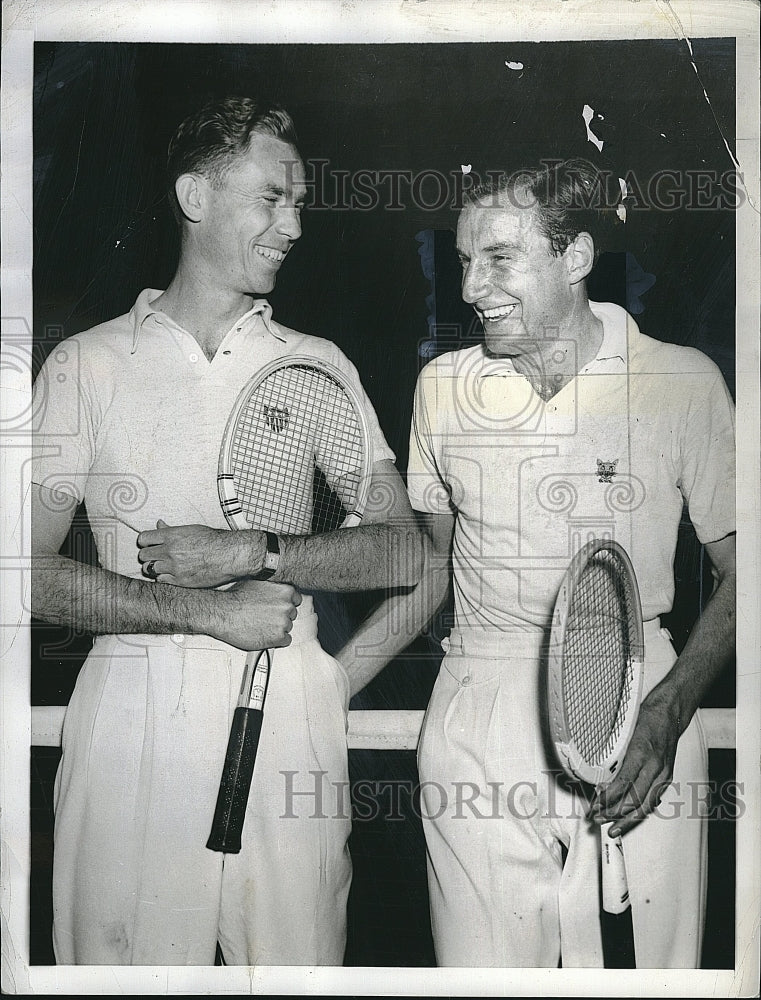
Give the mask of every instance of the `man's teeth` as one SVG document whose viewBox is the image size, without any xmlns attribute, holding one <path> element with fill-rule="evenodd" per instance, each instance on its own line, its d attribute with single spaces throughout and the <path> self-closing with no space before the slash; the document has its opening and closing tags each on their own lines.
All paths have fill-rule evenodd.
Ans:
<svg viewBox="0 0 761 1000">
<path fill-rule="evenodd" d="M 277 250 L 273 248 L 260 245 L 255 245 L 254 249 L 259 254 L 272 261 L 277 262 L 283 261 L 286 255 L 285 252 Z"/>
<path fill-rule="evenodd" d="M 516 304 L 510 304 L 504 306 L 483 310 L 482 315 L 489 320 L 493 320 L 502 318 L 513 312 L 516 307 Z"/>
</svg>

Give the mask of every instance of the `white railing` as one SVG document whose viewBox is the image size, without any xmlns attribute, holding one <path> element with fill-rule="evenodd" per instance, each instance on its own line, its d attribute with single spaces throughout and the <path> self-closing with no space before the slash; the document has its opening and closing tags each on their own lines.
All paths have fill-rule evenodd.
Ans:
<svg viewBox="0 0 761 1000">
<path fill-rule="evenodd" d="M 349 712 L 348 744 L 350 749 L 412 750 L 416 748 L 424 711 L 416 710 L 356 710 Z M 714 749 L 731 749 L 736 747 L 735 722 L 735 710 L 731 708 L 700 709 L 701 718 L 708 747 Z M 37 706 L 32 708 L 32 746 L 59 746 L 65 706 Z"/>
</svg>

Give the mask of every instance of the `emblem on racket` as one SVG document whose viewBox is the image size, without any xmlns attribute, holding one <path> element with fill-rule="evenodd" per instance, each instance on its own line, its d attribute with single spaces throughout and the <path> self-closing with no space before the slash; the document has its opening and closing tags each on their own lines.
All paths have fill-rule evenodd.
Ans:
<svg viewBox="0 0 761 1000">
<path fill-rule="evenodd" d="M 265 404 L 263 407 L 264 418 L 268 428 L 275 433 L 280 433 L 287 428 L 289 419 L 289 413 L 287 407 L 271 407 Z"/>
</svg>

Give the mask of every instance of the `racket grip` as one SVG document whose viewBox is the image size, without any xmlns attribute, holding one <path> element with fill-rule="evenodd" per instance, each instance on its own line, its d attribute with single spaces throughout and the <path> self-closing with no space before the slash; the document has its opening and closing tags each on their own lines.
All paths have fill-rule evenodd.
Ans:
<svg viewBox="0 0 761 1000">
<path fill-rule="evenodd" d="M 602 902 L 603 908 L 607 913 L 618 914 L 625 912 L 630 904 L 622 841 L 620 837 L 610 837 L 610 830 L 612 821 L 601 825 L 602 873 Z"/>
<path fill-rule="evenodd" d="M 263 720 L 262 710 L 239 706 L 235 709 L 211 831 L 206 847 L 210 850 L 227 853 L 239 853 L 241 846 L 241 836 Z"/>
</svg>

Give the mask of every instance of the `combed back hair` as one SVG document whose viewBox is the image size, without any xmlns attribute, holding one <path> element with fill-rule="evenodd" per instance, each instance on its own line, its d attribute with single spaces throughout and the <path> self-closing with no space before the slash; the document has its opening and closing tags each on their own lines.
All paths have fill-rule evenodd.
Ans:
<svg viewBox="0 0 761 1000">
<path fill-rule="evenodd" d="M 270 135 L 292 145 L 297 146 L 297 137 L 292 119 L 284 109 L 276 105 L 264 105 L 252 97 L 231 96 L 209 101 L 180 124 L 169 143 L 167 162 L 167 184 L 169 201 L 176 220 L 181 221 L 182 213 L 176 198 L 175 183 L 180 176 L 187 173 L 197 173 L 207 178 L 215 187 L 219 185 L 235 157 L 246 152 L 254 135 Z"/>
<path fill-rule="evenodd" d="M 610 238 L 622 224 L 616 212 L 621 194 L 617 179 L 600 171 L 595 165 L 581 157 L 560 161 L 549 161 L 536 168 L 517 171 L 511 174 L 499 173 L 490 174 L 490 179 L 479 184 L 464 194 L 465 203 L 497 201 L 498 195 L 507 194 L 512 204 L 524 208 L 532 206 L 536 209 L 541 229 L 556 255 L 561 255 L 581 232 L 589 233 L 595 244 L 595 260 L 615 239 Z M 609 190 L 612 180 L 616 181 L 615 191 Z"/>
</svg>

